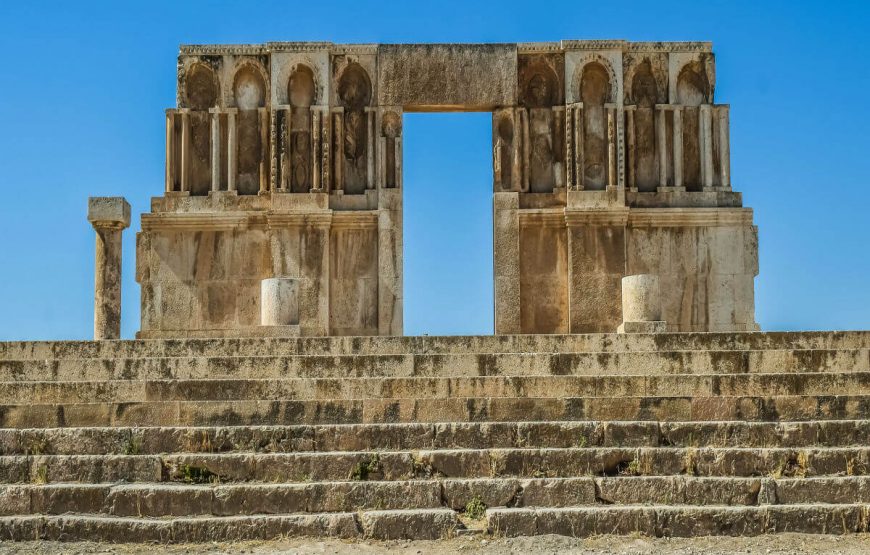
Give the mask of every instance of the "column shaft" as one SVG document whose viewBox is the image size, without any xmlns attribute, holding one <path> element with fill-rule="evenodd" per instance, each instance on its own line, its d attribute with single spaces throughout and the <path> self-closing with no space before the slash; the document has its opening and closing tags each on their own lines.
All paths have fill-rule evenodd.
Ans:
<svg viewBox="0 0 870 555">
<path fill-rule="evenodd" d="M 236 191 L 237 161 L 237 136 L 236 113 L 234 110 L 228 112 L 227 116 L 228 136 L 227 163 L 228 179 L 227 184 L 228 191 Z"/>
<path fill-rule="evenodd" d="M 674 175 L 674 187 L 683 187 L 683 178 L 682 174 L 683 166 L 683 142 L 682 119 L 682 111 L 681 107 L 676 107 L 673 112 L 673 153 Z"/>
<path fill-rule="evenodd" d="M 666 187 L 668 184 L 668 167 L 667 152 L 666 129 L 666 110 L 660 106 L 656 108 L 656 140 L 658 153 L 659 175 L 659 187 Z"/>
<path fill-rule="evenodd" d="M 220 114 L 216 111 L 211 111 L 211 118 L 211 191 L 220 191 L 220 181 L 221 171 L 220 156 L 221 152 L 220 135 Z"/>
<path fill-rule="evenodd" d="M 95 269 L 94 326 L 94 340 L 120 339 L 121 295 L 121 270 L 122 230 L 121 226 L 95 225 L 96 236 Z"/>
</svg>

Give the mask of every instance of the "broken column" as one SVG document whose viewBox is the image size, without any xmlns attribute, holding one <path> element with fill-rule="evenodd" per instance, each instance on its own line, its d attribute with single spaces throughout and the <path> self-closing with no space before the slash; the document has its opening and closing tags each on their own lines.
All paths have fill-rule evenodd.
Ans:
<svg viewBox="0 0 870 555">
<path fill-rule="evenodd" d="M 622 305 L 623 321 L 617 329 L 618 333 L 658 333 L 667 331 L 666 322 L 662 320 L 661 297 L 658 276 L 653 274 L 639 274 L 622 277 Z"/>
<path fill-rule="evenodd" d="M 299 324 L 299 312 L 298 301 L 299 279 L 286 277 L 267 278 L 261 281 L 261 326 L 295 326 Z"/>
<path fill-rule="evenodd" d="M 88 220 L 93 226 L 96 232 L 95 277 L 94 320 L 94 340 L 120 338 L 121 304 L 121 275 L 122 231 L 130 225 L 130 204 L 122 197 L 91 197 L 88 201 Z"/>
</svg>

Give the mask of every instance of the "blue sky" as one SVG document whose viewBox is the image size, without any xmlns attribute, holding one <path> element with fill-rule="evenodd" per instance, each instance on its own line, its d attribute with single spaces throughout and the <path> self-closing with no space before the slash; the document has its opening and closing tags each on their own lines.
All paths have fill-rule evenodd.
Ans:
<svg viewBox="0 0 870 555">
<path fill-rule="evenodd" d="M 139 291 L 134 279 L 134 237 L 140 215 L 163 189 L 164 109 L 174 105 L 178 43 L 226 43 L 280 40 L 327 40 L 337 42 L 512 42 L 586 38 L 622 38 L 630 40 L 712 40 L 717 57 L 717 102 L 731 104 L 732 182 L 754 212 L 760 231 L 760 275 L 756 281 L 756 315 L 763 329 L 870 329 L 870 229 L 867 212 L 870 177 L 868 26 L 870 7 L 862 2 L 534 2 L 480 3 L 443 0 L 393 3 L 335 2 L 3 2 L 0 6 L 0 44 L 6 60 L 0 85 L 0 339 L 88 338 L 92 333 L 94 236 L 85 216 L 88 195 L 124 195 L 132 205 L 135 222 L 124 236 L 123 335 L 131 338 L 139 326 Z M 413 115 L 405 117 L 405 259 L 406 333 L 492 333 L 490 120 L 486 114 Z"/>
</svg>

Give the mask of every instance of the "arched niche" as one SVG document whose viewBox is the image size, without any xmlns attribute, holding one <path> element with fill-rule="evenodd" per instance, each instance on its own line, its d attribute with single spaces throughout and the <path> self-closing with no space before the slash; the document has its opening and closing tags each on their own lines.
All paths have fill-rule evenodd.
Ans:
<svg viewBox="0 0 870 555">
<path fill-rule="evenodd" d="M 190 195 L 207 195 L 211 187 L 211 130 L 209 109 L 218 105 L 219 95 L 219 85 L 215 71 L 205 63 L 195 63 L 186 70 L 184 85 L 184 94 L 186 106 L 190 111 L 187 115 L 189 122 L 189 144 L 190 154 L 188 160 L 187 176 Z"/>
<path fill-rule="evenodd" d="M 632 77 L 630 85 L 630 99 L 635 108 L 633 119 L 635 139 L 635 161 L 634 159 L 635 182 L 634 186 L 640 191 L 655 191 L 658 184 L 658 175 L 656 159 L 655 106 L 657 102 L 657 85 L 649 59 L 644 59 L 637 67 Z"/>
<path fill-rule="evenodd" d="M 340 142 L 341 186 L 346 194 L 361 194 L 366 191 L 368 180 L 367 174 L 368 168 L 369 131 L 368 116 L 364 109 L 372 103 L 372 87 L 370 79 L 364 68 L 357 63 L 350 63 L 340 75 L 337 85 L 338 100 L 344 111 L 342 118 Z"/>
<path fill-rule="evenodd" d="M 233 96 L 236 107 L 240 110 L 253 110 L 266 106 L 266 88 L 265 81 L 259 69 L 251 65 L 247 64 L 239 68 L 234 77 L 233 86 Z"/>
<path fill-rule="evenodd" d="M 288 97 L 291 106 L 309 108 L 315 101 L 316 92 L 314 74 L 311 68 L 303 64 L 299 64 L 291 73 L 288 83 Z"/>
<path fill-rule="evenodd" d="M 185 77 L 185 99 L 187 107 L 192 110 L 206 110 L 217 105 L 219 93 L 219 87 L 217 77 L 214 71 L 207 65 L 200 63 L 194 63 L 187 71 Z"/>
<path fill-rule="evenodd" d="M 687 106 L 698 106 L 702 104 L 709 103 L 710 89 L 710 84 L 704 67 L 700 62 L 696 61 L 687 64 L 680 70 L 677 80 L 677 103 Z"/>
<path fill-rule="evenodd" d="M 250 63 L 239 66 L 234 76 L 232 92 L 234 104 L 238 110 L 237 121 L 237 189 L 239 194 L 257 194 L 261 187 L 262 174 L 265 173 L 265 156 L 264 131 L 265 119 L 258 109 L 266 106 L 266 85 L 261 71 Z"/>
<path fill-rule="evenodd" d="M 700 121 L 700 110 L 698 106 L 709 103 L 710 99 L 710 84 L 704 67 L 700 61 L 694 61 L 686 64 L 680 71 L 677 78 L 677 103 L 683 106 L 682 125 L 682 163 L 683 183 L 687 190 L 696 191 L 702 189 L 701 162 L 701 147 L 699 139 Z"/>
<path fill-rule="evenodd" d="M 295 193 L 308 193 L 312 187 L 312 167 L 313 161 L 312 154 L 311 131 L 312 127 L 311 106 L 316 103 L 316 84 L 313 70 L 305 64 L 299 64 L 291 70 L 287 85 L 287 96 L 291 109 L 289 129 L 284 131 L 282 139 L 282 150 L 291 170 L 282 179 L 285 183 L 284 187 Z"/>
<path fill-rule="evenodd" d="M 553 69 L 547 63 L 539 62 L 526 67 L 521 93 L 520 104 L 527 108 L 550 108 L 558 103 L 560 86 L 558 77 Z"/>
<path fill-rule="evenodd" d="M 583 104 L 584 148 L 584 189 L 599 190 L 605 189 L 607 184 L 608 158 L 607 129 L 608 124 L 605 104 L 613 101 L 612 96 L 612 85 L 610 74 L 602 63 L 593 61 L 586 64 L 582 69 L 578 89 L 580 99 Z"/>
<path fill-rule="evenodd" d="M 557 174 L 561 168 L 556 165 L 561 159 L 557 142 L 557 127 L 552 108 L 561 102 L 561 86 L 559 78 L 551 65 L 541 58 L 532 62 L 523 68 L 522 77 L 520 84 L 520 105 L 528 110 L 528 191 L 535 193 L 551 193 L 557 185 Z"/>
</svg>

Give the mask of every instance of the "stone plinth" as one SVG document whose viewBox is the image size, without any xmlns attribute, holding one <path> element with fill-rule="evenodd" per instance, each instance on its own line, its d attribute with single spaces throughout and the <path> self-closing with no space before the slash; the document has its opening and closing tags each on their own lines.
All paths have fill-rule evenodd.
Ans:
<svg viewBox="0 0 870 555">
<path fill-rule="evenodd" d="M 661 291 L 658 276 L 651 274 L 637 274 L 623 277 L 621 281 L 622 285 L 622 305 L 623 321 L 618 328 L 618 333 L 657 333 L 666 331 L 667 327 L 665 322 L 661 319 L 662 309 Z"/>
<path fill-rule="evenodd" d="M 88 203 L 88 218 L 96 232 L 95 275 L 94 319 L 94 339 L 118 339 L 120 335 L 121 303 L 121 275 L 122 231 L 130 225 L 130 206 L 123 197 L 90 197 Z"/>
</svg>

